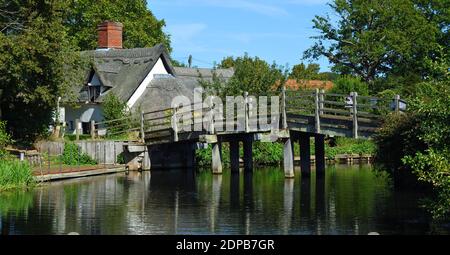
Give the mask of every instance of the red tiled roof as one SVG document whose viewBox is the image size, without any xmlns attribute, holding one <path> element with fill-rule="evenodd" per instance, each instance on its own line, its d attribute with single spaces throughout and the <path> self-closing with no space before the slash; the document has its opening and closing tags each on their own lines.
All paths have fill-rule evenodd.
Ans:
<svg viewBox="0 0 450 255">
<path fill-rule="evenodd" d="M 316 88 L 328 90 L 332 88 L 334 84 L 330 81 L 314 80 L 301 80 L 297 81 L 296 79 L 288 79 L 286 82 L 286 89 L 293 90 L 297 90 L 301 88 L 306 89 L 316 89 Z"/>
</svg>

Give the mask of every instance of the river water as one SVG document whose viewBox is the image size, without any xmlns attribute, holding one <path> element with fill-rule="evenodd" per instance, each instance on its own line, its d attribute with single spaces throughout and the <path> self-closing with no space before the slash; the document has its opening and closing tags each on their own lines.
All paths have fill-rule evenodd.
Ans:
<svg viewBox="0 0 450 255">
<path fill-rule="evenodd" d="M 231 174 L 228 170 L 222 175 L 212 175 L 211 171 L 173 170 L 168 171 L 134 172 L 61 181 L 43 185 L 27 192 L 19 191 L 0 194 L 0 229 L 2 234 L 66 234 L 70 232 L 77 232 L 81 234 L 352 234 L 366 235 L 370 232 L 377 232 L 383 235 L 398 234 L 450 234 L 450 224 L 431 222 L 418 203 L 422 195 L 416 192 L 395 190 L 386 176 L 375 171 L 369 165 L 338 166 L 327 166 L 325 178 L 316 179 L 314 174 L 309 178 L 300 178 L 297 171 L 295 179 L 285 179 L 281 168 L 263 168 L 254 170 L 251 174 Z"/>
</svg>

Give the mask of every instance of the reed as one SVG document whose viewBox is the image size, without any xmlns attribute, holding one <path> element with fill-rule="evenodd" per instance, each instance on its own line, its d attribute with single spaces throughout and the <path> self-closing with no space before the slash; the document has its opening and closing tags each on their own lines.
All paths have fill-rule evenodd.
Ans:
<svg viewBox="0 0 450 255">
<path fill-rule="evenodd" d="M 26 188 L 35 184 L 35 181 L 33 177 L 31 168 L 28 162 L 22 162 L 18 160 L 0 160 L 0 191 L 10 190 L 11 189 Z"/>
</svg>

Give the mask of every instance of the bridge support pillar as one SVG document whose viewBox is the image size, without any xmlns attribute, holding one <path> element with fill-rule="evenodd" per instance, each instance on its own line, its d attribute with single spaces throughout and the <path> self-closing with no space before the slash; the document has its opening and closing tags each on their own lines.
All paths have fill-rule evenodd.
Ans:
<svg viewBox="0 0 450 255">
<path fill-rule="evenodd" d="M 299 137 L 300 143 L 300 154 L 301 168 L 301 172 L 302 176 L 310 176 L 311 168 L 310 147 L 310 136 L 306 133 L 300 133 L 300 139 Z"/>
<path fill-rule="evenodd" d="M 244 155 L 244 171 L 247 172 L 251 172 L 253 169 L 253 159 L 252 150 L 253 136 L 249 135 L 247 136 L 246 136 L 243 143 Z"/>
<path fill-rule="evenodd" d="M 234 141 L 230 141 L 230 158 L 231 172 L 235 173 L 239 173 L 240 162 L 239 161 L 239 141 L 237 140 L 232 140 Z"/>
<path fill-rule="evenodd" d="M 284 154 L 283 156 L 284 164 L 284 169 L 285 177 L 288 178 L 294 178 L 294 163 L 293 148 L 292 143 L 290 138 L 284 141 L 284 146 L 283 150 Z"/>
<path fill-rule="evenodd" d="M 185 167 L 188 168 L 194 168 L 196 163 L 195 160 L 195 158 L 196 144 L 189 143 L 185 145 Z"/>
<path fill-rule="evenodd" d="M 222 174 L 222 167 L 221 148 L 221 143 L 213 143 L 212 146 L 212 170 L 213 174 Z"/>
<path fill-rule="evenodd" d="M 325 173 L 325 142 L 324 140 L 325 136 L 320 134 L 316 134 L 315 137 L 315 157 L 316 171 L 316 175 L 319 176 L 323 176 Z"/>
</svg>

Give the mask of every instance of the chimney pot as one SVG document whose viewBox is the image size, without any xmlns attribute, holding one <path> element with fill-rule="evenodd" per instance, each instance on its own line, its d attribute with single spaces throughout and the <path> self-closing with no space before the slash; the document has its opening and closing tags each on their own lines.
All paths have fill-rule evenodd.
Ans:
<svg viewBox="0 0 450 255">
<path fill-rule="evenodd" d="M 111 49 L 109 48 L 118 49 L 122 49 L 122 38 L 123 24 L 119 22 L 105 21 L 104 22 L 99 25 L 98 25 L 97 29 L 98 35 L 98 48 L 101 49 Z"/>
</svg>

